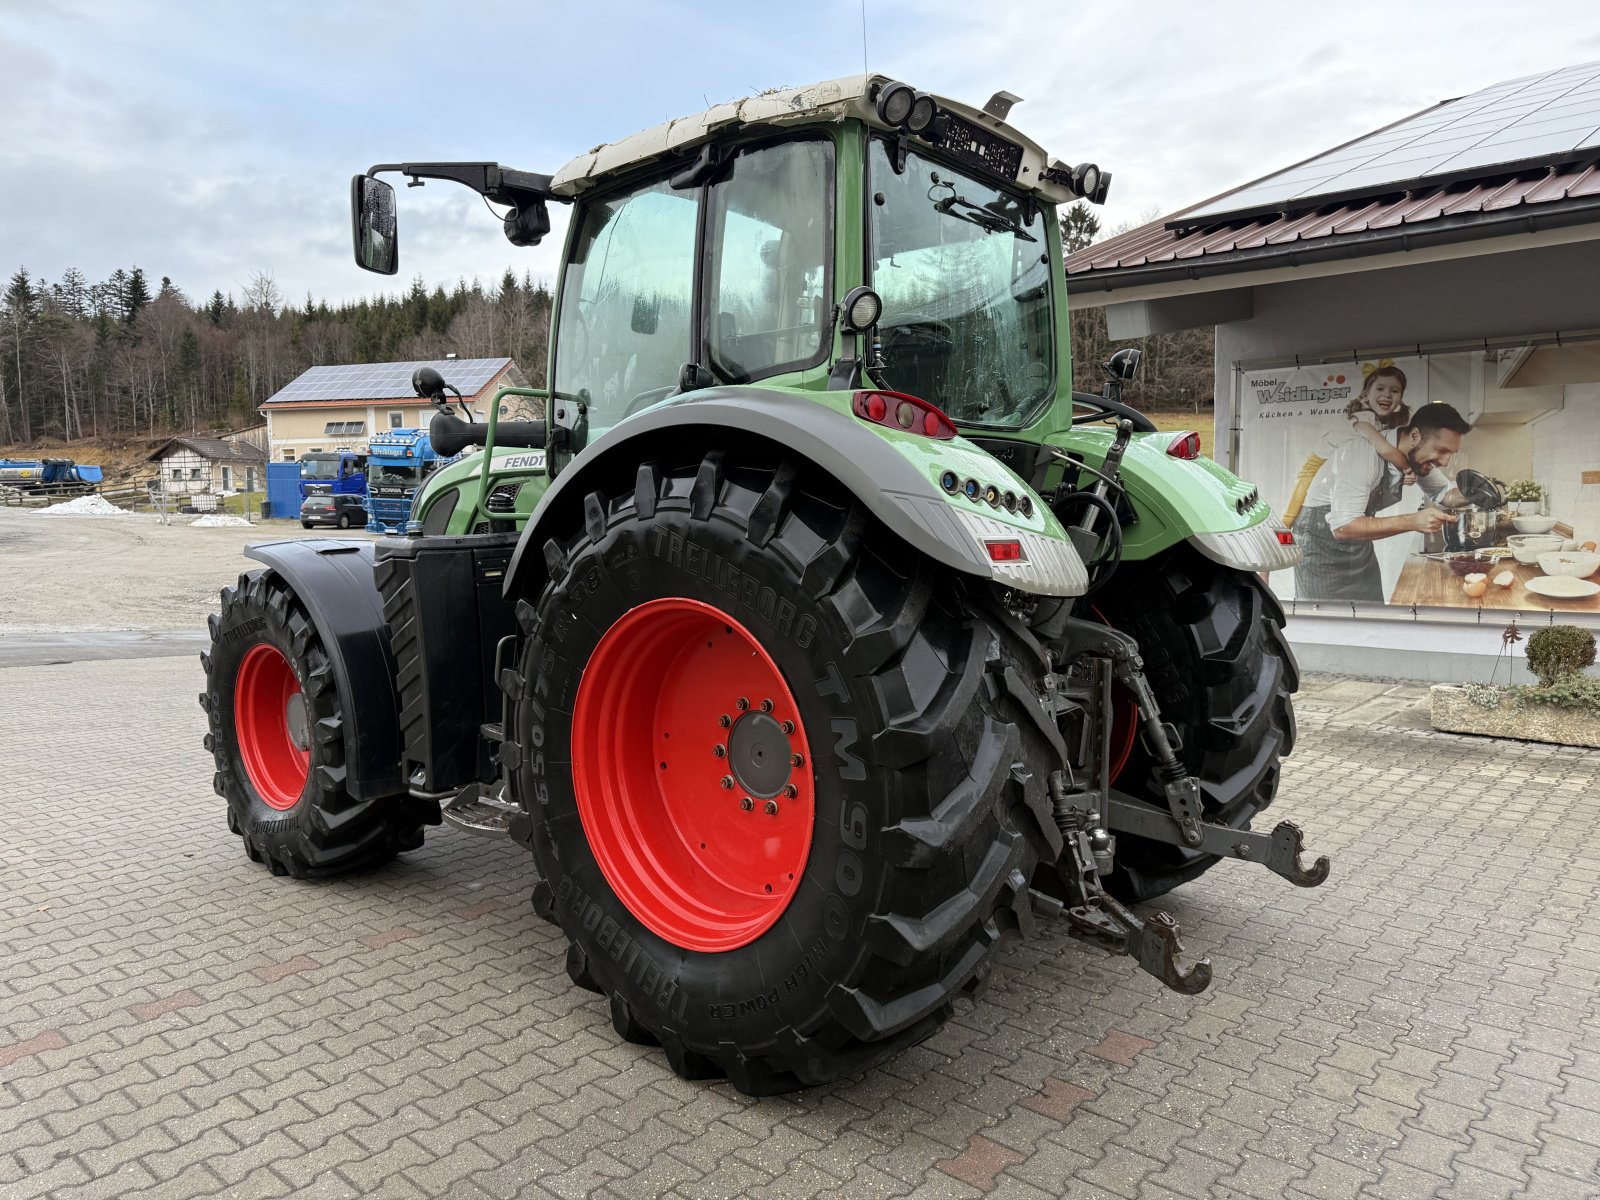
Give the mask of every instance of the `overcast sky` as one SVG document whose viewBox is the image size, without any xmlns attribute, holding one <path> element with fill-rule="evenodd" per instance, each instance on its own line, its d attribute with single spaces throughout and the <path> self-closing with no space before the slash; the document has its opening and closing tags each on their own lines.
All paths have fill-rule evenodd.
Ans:
<svg viewBox="0 0 1600 1200">
<path fill-rule="evenodd" d="M 254 0 L 241 4 L 178 3 L 173 0 L 0 0 L 0 267 L 54 279 L 74 264 L 95 282 L 120 265 L 168 275 L 194 299 L 241 290 L 254 271 L 270 272 L 288 299 L 357 297 L 388 284 L 351 264 L 347 180 L 377 160 L 483 159 L 547 173 L 591 146 L 753 91 L 856 73 L 862 69 L 861 0 L 814 0 L 802 6 L 639 0 L 488 3 L 477 0 Z M 1001 88 L 1024 97 L 1011 121 L 1066 162 L 1094 160 L 1115 174 L 1106 227 L 1172 211 L 1438 102 L 1510 78 L 1600 58 L 1600 5 L 1593 0 L 1344 0 L 1336 4 L 1161 0 L 1023 3 L 1018 0 L 866 0 L 869 67 L 976 105 Z M 456 186 L 401 190 L 402 275 L 451 284 L 458 276 L 497 280 L 507 266 L 549 277 L 557 260 L 566 209 L 555 206 L 556 232 L 534 251 L 511 248 L 476 197 Z"/>
</svg>

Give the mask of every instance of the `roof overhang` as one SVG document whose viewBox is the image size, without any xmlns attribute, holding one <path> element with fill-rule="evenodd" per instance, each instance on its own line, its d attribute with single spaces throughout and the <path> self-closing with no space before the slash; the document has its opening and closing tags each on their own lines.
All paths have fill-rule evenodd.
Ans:
<svg viewBox="0 0 1600 1200">
<path fill-rule="evenodd" d="M 1600 239 L 1600 198 L 1574 202 L 1437 220 L 1426 224 L 1297 242 L 1129 267 L 1066 275 L 1069 309 L 1094 308 L 1127 301 L 1156 299 L 1354 273 Z"/>
</svg>

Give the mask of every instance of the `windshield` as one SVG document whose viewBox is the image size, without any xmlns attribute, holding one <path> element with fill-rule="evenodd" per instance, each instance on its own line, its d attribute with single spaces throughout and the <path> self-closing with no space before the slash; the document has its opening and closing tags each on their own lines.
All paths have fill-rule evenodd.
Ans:
<svg viewBox="0 0 1600 1200">
<path fill-rule="evenodd" d="M 339 474 L 339 462 L 337 458 L 308 456 L 302 459 L 300 466 L 301 479 L 330 480 L 337 478 Z"/>
<path fill-rule="evenodd" d="M 871 372 L 881 385 L 932 401 L 958 422 L 1007 427 L 1026 425 L 1050 398 L 1054 380 L 1054 341 L 1046 218 L 1041 211 L 1027 211 L 1020 200 L 949 166 L 908 153 L 904 173 L 896 174 L 890 161 L 890 145 L 874 137 L 871 154 L 871 283 L 884 302 L 880 323 L 881 365 Z"/>
<path fill-rule="evenodd" d="M 375 462 L 370 465 L 368 473 L 369 486 L 413 486 L 419 478 L 419 468 L 415 465 L 383 465 Z"/>
</svg>

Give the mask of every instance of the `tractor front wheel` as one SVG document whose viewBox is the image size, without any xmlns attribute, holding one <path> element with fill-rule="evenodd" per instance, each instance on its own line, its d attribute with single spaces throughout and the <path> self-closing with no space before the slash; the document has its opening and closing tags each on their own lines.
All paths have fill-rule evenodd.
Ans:
<svg viewBox="0 0 1600 1200">
<path fill-rule="evenodd" d="M 751 1095 L 790 1090 L 860 1072 L 931 1035 L 989 976 L 997 944 L 1029 919 L 1032 871 L 1060 847 L 1044 788 L 1045 743 L 1028 689 L 1007 686 L 1039 667 L 989 609 L 981 586 L 935 566 L 890 537 L 832 483 L 777 460 L 734 467 L 715 453 L 676 464 L 641 467 L 635 489 L 587 496 L 581 532 L 542 548 L 552 576 L 537 602 L 517 605 L 526 638 L 518 667 L 502 679 L 514 703 L 513 740 L 502 748 L 541 876 L 534 903 L 566 931 L 570 978 L 607 997 L 615 1029 L 626 1040 L 660 1045 L 683 1077 L 724 1076 Z"/>
<path fill-rule="evenodd" d="M 341 696 L 323 641 L 307 610 L 288 583 L 271 570 L 242 574 L 238 586 L 221 591 L 221 612 L 210 616 L 211 648 L 201 656 L 207 685 L 199 700 L 210 725 L 203 743 L 215 760 L 214 790 L 227 801 L 229 829 L 242 838 L 246 854 L 276 874 L 302 878 L 333 875 L 381 864 L 400 851 L 421 847 L 424 823 L 438 823 L 437 810 L 405 794 L 357 801 L 345 789 L 343 715 L 348 702 Z"/>
<path fill-rule="evenodd" d="M 1122 566 L 1095 604 L 1098 617 L 1136 637 L 1162 720 L 1172 723 L 1183 743 L 1178 756 L 1200 785 L 1207 817 L 1241 829 L 1272 803 L 1278 786 L 1281 759 L 1291 751 L 1295 735 L 1291 698 L 1298 685 L 1297 667 L 1283 631 L 1284 612 L 1258 576 L 1219 565 L 1181 545 L 1149 561 Z M 1149 900 L 1201 875 L 1218 861 L 1216 857 L 1126 834 L 1119 836 L 1109 889 L 1125 900 Z M 1132 704 L 1120 691 L 1112 744 L 1117 754 L 1113 787 L 1163 809 L 1166 796 L 1154 775 L 1152 758 L 1135 735 Z"/>
</svg>

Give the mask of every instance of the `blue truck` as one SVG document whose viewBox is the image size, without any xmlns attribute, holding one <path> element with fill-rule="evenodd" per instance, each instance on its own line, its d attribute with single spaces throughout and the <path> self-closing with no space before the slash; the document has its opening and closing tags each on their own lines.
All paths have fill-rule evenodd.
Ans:
<svg viewBox="0 0 1600 1200">
<path fill-rule="evenodd" d="M 366 528 L 370 532 L 402 533 L 410 517 L 413 500 L 422 483 L 440 466 L 455 459 L 441 457 L 433 447 L 426 429 L 404 428 L 381 431 L 370 439 L 368 465 L 368 508 L 370 519 Z"/>
<path fill-rule="evenodd" d="M 104 480 L 101 466 L 81 464 L 66 458 L 44 458 L 32 460 L 0 459 L 0 484 L 29 494 L 74 495 L 91 491 Z"/>
<path fill-rule="evenodd" d="M 305 454 L 300 461 L 300 493 L 302 500 L 313 494 L 356 495 L 365 496 L 367 492 L 367 455 L 348 450 L 315 451 Z"/>
</svg>

